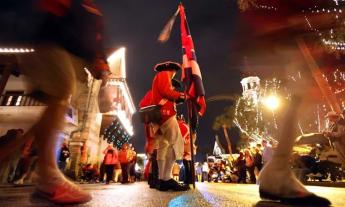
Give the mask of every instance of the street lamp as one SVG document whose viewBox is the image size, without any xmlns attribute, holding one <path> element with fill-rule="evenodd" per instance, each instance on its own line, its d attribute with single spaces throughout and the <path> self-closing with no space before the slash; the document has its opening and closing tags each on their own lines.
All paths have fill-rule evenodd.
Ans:
<svg viewBox="0 0 345 207">
<path fill-rule="evenodd" d="M 269 109 L 273 111 L 277 109 L 279 107 L 280 103 L 279 98 L 275 95 L 271 95 L 267 97 L 264 100 L 264 105 Z"/>
</svg>

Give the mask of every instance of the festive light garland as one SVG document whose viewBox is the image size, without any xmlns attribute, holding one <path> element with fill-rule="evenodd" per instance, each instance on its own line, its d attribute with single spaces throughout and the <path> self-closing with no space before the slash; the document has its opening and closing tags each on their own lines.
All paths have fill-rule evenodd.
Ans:
<svg viewBox="0 0 345 207">
<path fill-rule="evenodd" d="M 341 70 L 338 68 L 331 73 L 329 74 L 322 74 L 322 77 L 327 81 L 331 88 L 331 89 L 337 97 L 344 111 L 345 107 L 345 70 Z"/>
<path fill-rule="evenodd" d="M 339 18 L 343 13 L 343 8 L 345 4 L 345 0 L 333 0 L 334 4 L 332 7 L 320 7 L 319 5 L 315 5 L 306 9 L 300 11 L 304 16 L 307 24 L 311 31 L 315 32 L 321 39 L 322 44 L 325 46 L 328 52 L 332 52 L 338 54 L 345 53 L 345 47 L 344 43 L 345 35 L 345 24 L 343 20 Z M 332 28 L 325 32 L 321 32 L 318 28 L 317 30 L 318 25 L 312 25 L 308 17 L 309 14 L 313 15 L 318 14 L 328 14 L 334 16 L 334 20 L 333 24 L 338 28 Z M 279 12 L 279 8 L 271 5 L 260 4 L 258 0 L 237 0 L 238 5 L 240 10 L 243 11 L 259 9 L 270 10 L 270 11 Z"/>
<path fill-rule="evenodd" d="M 241 97 L 236 101 L 235 108 L 234 119 L 233 123 L 239 128 L 242 133 L 251 138 L 252 141 L 257 142 L 263 139 L 267 139 L 274 140 L 274 138 L 277 134 L 280 127 L 277 122 L 276 118 L 277 118 L 276 114 L 273 109 L 271 113 L 267 113 L 267 110 L 264 105 L 263 98 L 271 94 L 275 95 L 279 94 L 282 99 L 289 102 L 292 94 L 289 88 L 282 86 L 282 81 L 276 78 L 274 78 L 263 81 L 263 86 L 257 92 L 257 96 L 253 95 L 252 98 L 256 97 L 260 100 L 251 100 L 251 97 L 247 95 Z M 310 114 L 302 117 L 304 118 L 298 122 L 301 132 L 307 133 L 316 132 L 320 132 L 326 125 L 326 120 L 319 118 L 324 116 L 330 109 L 325 103 L 325 99 L 323 103 L 317 102 L 314 107 L 312 104 L 305 113 Z M 336 69 L 330 73 L 322 75 L 329 84 L 332 90 L 337 96 L 340 101 L 342 108 L 345 109 L 345 70 Z M 288 75 L 288 81 L 293 82 L 301 81 L 302 77 L 299 70 L 298 73 L 294 75 Z M 251 117 L 250 113 L 256 114 Z M 255 116 L 255 120 L 251 118 Z M 263 127 L 259 126 L 263 124 Z"/>
<path fill-rule="evenodd" d="M 0 48 L 0 53 L 10 54 L 21 53 L 31 53 L 36 51 L 32 48 Z"/>
<path fill-rule="evenodd" d="M 116 118 L 115 118 L 109 126 L 104 130 L 103 137 L 109 144 L 112 143 L 113 143 L 114 147 L 116 147 L 119 149 L 121 149 L 123 144 L 128 143 L 131 137 L 130 136 L 126 131 L 121 122 Z"/>
<path fill-rule="evenodd" d="M 342 13 L 342 9 L 333 8 L 329 9 L 331 8 L 319 8 L 316 6 L 315 5 L 315 9 L 311 8 L 308 9 L 308 12 L 315 13 L 336 13 L 340 14 Z M 303 10 L 302 9 L 302 13 L 304 13 L 307 11 Z"/>
<path fill-rule="evenodd" d="M 239 98 L 236 102 L 235 107 L 234 119 L 233 123 L 239 128 L 242 133 L 251 138 L 251 140 L 255 142 L 259 142 L 263 139 L 267 139 L 269 141 L 275 141 L 274 137 L 275 137 L 278 131 L 279 127 L 277 123 L 276 116 L 274 110 L 267 111 L 267 107 L 265 101 L 266 98 L 270 95 L 284 94 L 284 88 L 281 87 L 282 81 L 276 78 L 272 78 L 272 79 L 264 81 L 264 87 L 259 87 L 259 89 L 254 87 L 249 88 L 243 87 L 245 91 L 244 92 L 243 96 Z M 248 84 L 257 85 L 244 81 L 244 79 L 240 82 L 245 85 Z M 254 78 L 245 78 L 249 81 L 253 81 L 257 79 Z"/>
</svg>

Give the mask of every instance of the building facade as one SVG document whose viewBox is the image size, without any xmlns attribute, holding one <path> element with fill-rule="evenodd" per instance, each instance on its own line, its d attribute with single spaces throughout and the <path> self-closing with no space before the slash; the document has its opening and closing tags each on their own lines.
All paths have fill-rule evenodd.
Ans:
<svg viewBox="0 0 345 207">
<path fill-rule="evenodd" d="M 65 127 L 58 133 L 59 139 L 58 146 L 62 145 L 63 142 L 67 143 L 70 151 L 70 157 L 65 171 L 67 175 L 73 178 L 78 178 L 81 172 L 81 167 L 86 164 L 99 165 L 103 160 L 103 150 L 107 145 L 107 139 L 104 139 L 101 128 L 107 128 L 112 123 L 108 120 L 118 120 L 122 127 L 129 137 L 133 135 L 132 116 L 135 111 L 134 105 L 126 82 L 125 53 L 125 49 L 121 48 L 110 55 L 108 60 L 110 65 L 113 76 L 107 84 L 113 86 L 116 99 L 114 99 L 114 110 L 102 115 L 99 111 L 98 98 L 101 81 L 94 79 L 88 73 L 88 81 L 84 83 L 79 82 L 77 95 L 71 97 L 69 107 L 65 117 Z M 44 104 L 30 97 L 30 91 L 27 85 L 28 81 L 24 75 L 20 74 L 20 67 L 17 72 L 10 68 L 9 71 L 7 65 L 12 64 L 14 60 L 8 61 L 0 57 L 0 90 L 0 136 L 4 136 L 9 129 L 22 129 L 26 132 L 39 119 L 46 107 Z M 20 154 L 20 150 L 16 150 L 7 161 L 1 163 L 0 172 L 0 183 L 7 182 L 8 177 L 18 161 Z"/>
</svg>

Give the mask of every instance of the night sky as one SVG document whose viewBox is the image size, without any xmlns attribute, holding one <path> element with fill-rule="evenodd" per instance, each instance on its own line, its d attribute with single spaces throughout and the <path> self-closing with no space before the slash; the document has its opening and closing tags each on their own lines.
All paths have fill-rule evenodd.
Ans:
<svg viewBox="0 0 345 207">
<path fill-rule="evenodd" d="M 155 74 L 153 67 L 156 63 L 168 60 L 181 62 L 181 44 L 179 26 L 179 17 L 176 21 L 169 42 L 162 44 L 157 42 L 157 37 L 167 21 L 177 9 L 178 1 L 169 1 L 147 0 L 143 1 L 133 0 L 118 0 L 114 1 L 104 0 L 98 0 L 97 2 L 104 14 L 106 25 L 106 46 L 117 48 L 123 46 L 127 48 L 126 59 L 127 79 L 136 107 L 140 100 L 151 86 L 152 79 Z M 194 42 L 199 65 L 201 69 L 207 98 L 215 95 L 241 93 L 242 88 L 240 84 L 245 54 L 239 49 L 238 45 L 250 46 L 249 41 L 241 41 L 248 35 L 245 23 L 241 22 L 235 1 L 231 0 L 219 0 L 215 1 L 203 0 L 183 1 Z M 223 134 L 212 130 L 213 119 L 222 112 L 225 106 L 232 103 L 224 101 L 208 103 L 206 115 L 201 119 L 197 142 L 199 149 L 198 159 L 204 158 L 205 154 L 212 152 L 215 140 L 214 136 L 217 132 L 224 142 Z M 143 126 L 139 121 L 138 117 L 134 116 L 135 135 L 131 141 L 138 152 L 144 152 L 145 137 L 143 131 Z"/>
</svg>

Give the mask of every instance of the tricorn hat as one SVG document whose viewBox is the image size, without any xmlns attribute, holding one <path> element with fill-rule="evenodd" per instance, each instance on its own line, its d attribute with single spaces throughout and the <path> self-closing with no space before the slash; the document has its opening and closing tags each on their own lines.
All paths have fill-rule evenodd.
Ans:
<svg viewBox="0 0 345 207">
<path fill-rule="evenodd" d="M 165 62 L 159 63 L 155 65 L 154 70 L 158 72 L 165 71 L 177 71 L 181 69 L 181 65 L 179 63 L 170 61 Z"/>
</svg>

